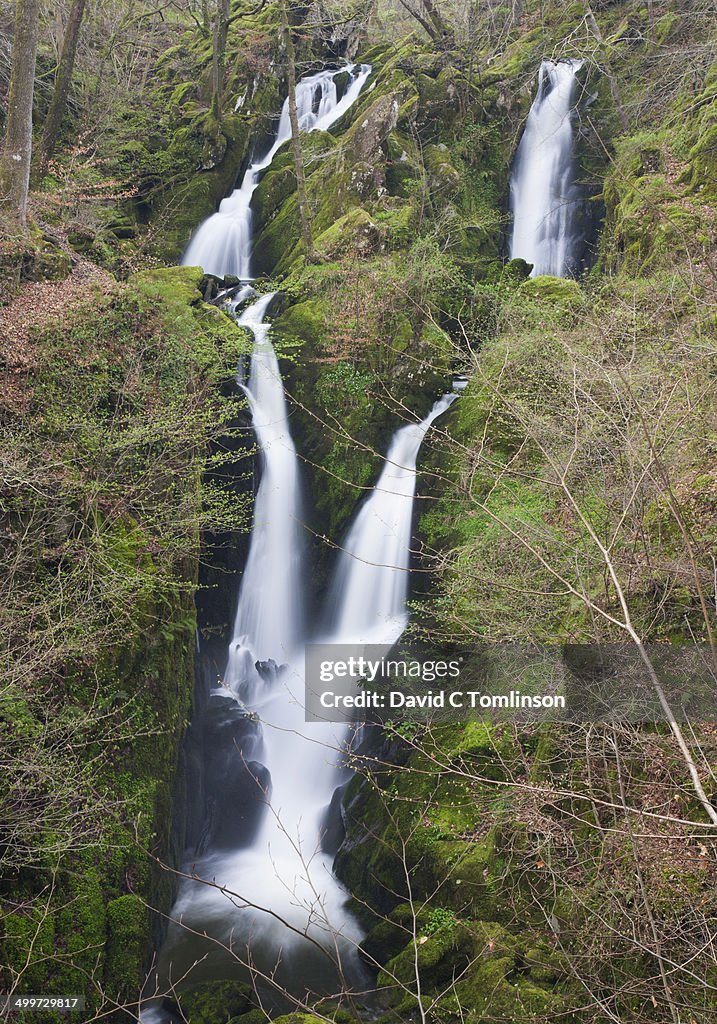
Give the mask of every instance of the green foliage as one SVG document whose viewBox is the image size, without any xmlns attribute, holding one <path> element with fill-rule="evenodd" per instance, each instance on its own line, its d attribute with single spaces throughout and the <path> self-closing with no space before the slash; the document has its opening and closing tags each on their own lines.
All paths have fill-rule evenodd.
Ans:
<svg viewBox="0 0 717 1024">
<path fill-rule="evenodd" d="M 316 393 L 319 400 L 327 408 L 335 408 L 337 404 L 347 403 L 350 407 L 361 406 L 365 408 L 370 406 L 370 390 L 375 384 L 374 374 L 358 371 L 352 364 L 342 361 L 323 373 L 317 380 Z"/>
<path fill-rule="evenodd" d="M 248 339 L 227 317 L 202 303 L 196 269 L 151 271 L 45 325 L 30 338 L 36 357 L 25 377 L 26 406 L 19 415 L 7 416 L 3 448 L 3 551 L 12 567 L 2 613 L 4 639 L 13 657 L 5 661 L 0 709 L 1 810 L 14 839 L 2 848 L 3 874 L 12 878 L 17 910 L 10 902 L 2 958 L 7 981 L 22 972 L 23 986 L 35 979 L 34 988 L 93 993 L 93 982 L 131 999 L 142 979 L 152 936 L 144 901 L 167 906 L 168 884 L 146 859 L 145 849 L 168 850 L 173 778 L 193 688 L 194 593 L 199 534 L 204 527 L 241 527 L 247 522 L 245 505 L 215 482 L 206 490 L 202 483 L 212 440 L 231 431 L 238 405 L 229 386 Z M 222 465 L 221 454 L 211 456 L 212 469 Z"/>
<path fill-rule="evenodd" d="M 185 1019 L 195 1024 L 228 1024 L 234 1022 L 250 1008 L 251 986 L 231 981 L 215 981 L 195 986 L 179 996 L 179 1004 Z"/>
<path fill-rule="evenodd" d="M 426 923 L 423 930 L 425 934 L 430 936 L 442 930 L 451 930 L 455 928 L 457 924 L 457 919 L 454 913 L 449 909 L 442 907 L 431 907 L 426 916 Z"/>
</svg>

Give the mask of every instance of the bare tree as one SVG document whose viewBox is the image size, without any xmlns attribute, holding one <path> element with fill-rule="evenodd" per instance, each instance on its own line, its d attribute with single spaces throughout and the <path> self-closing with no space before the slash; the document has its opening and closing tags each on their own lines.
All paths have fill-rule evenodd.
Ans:
<svg viewBox="0 0 717 1024">
<path fill-rule="evenodd" d="M 60 127 L 66 110 L 69 91 L 74 68 L 79 34 L 85 12 L 86 0 L 73 0 L 65 30 L 61 54 L 56 76 L 53 95 L 44 126 L 40 147 L 38 166 L 38 176 L 42 177 L 46 173 L 49 162 L 54 152 Z"/>
<path fill-rule="evenodd" d="M 24 230 L 27 220 L 27 207 L 32 151 L 32 114 L 38 33 L 39 0 L 18 0 L 16 8 L 15 30 L 8 110 L 8 118 L 3 156 L 0 165 L 0 208 Z"/>
<path fill-rule="evenodd" d="M 411 2 L 407 0 L 400 0 L 401 6 L 417 21 L 433 41 L 444 43 L 450 38 L 451 32 L 444 18 L 432 0 L 415 0 Z"/>
</svg>

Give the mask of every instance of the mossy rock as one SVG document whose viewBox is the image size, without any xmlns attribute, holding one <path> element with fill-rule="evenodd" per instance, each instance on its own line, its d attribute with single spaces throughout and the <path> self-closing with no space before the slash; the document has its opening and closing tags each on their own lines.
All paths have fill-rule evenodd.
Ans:
<svg viewBox="0 0 717 1024">
<path fill-rule="evenodd" d="M 474 842 L 445 842 L 440 844 L 440 853 L 446 865 L 450 870 L 446 887 L 446 896 L 460 913 L 486 920 L 501 919 L 501 877 L 503 865 L 496 856 L 495 835 L 492 830 L 484 839 Z"/>
<path fill-rule="evenodd" d="M 390 195 L 400 197 L 409 197 L 414 189 L 412 183 L 418 181 L 420 177 L 420 169 L 410 160 L 397 159 L 387 164 L 385 175 L 386 187 Z"/>
<path fill-rule="evenodd" d="M 62 280 L 71 274 L 71 261 L 68 254 L 47 239 L 43 239 L 38 246 L 30 268 L 22 274 L 24 279 L 34 281 L 43 281 Z"/>
<path fill-rule="evenodd" d="M 509 260 L 505 266 L 505 273 L 510 279 L 521 282 L 525 281 L 529 278 L 532 265 L 520 257 Z"/>
<path fill-rule="evenodd" d="M 148 912 L 141 899 L 133 894 L 126 894 L 110 902 L 107 907 L 107 938 L 105 964 L 105 990 L 112 999 L 122 1002 L 136 998 L 146 966 L 146 956 L 152 939 Z"/>
<path fill-rule="evenodd" d="M 7 916 L 3 923 L 3 963 L 22 972 L 34 991 L 91 992 L 94 982 L 113 997 L 133 998 L 145 977 L 151 954 L 163 937 L 151 927 L 171 908 L 175 882 L 171 873 L 155 865 L 142 851 L 154 848 L 165 863 L 179 864 L 185 844 L 181 808 L 173 814 L 173 791 L 182 740 L 194 690 L 195 575 L 199 536 L 188 525 L 181 535 L 181 563 L 168 525 L 158 526 L 150 499 L 145 511 L 107 515 L 107 507 L 91 504 L 77 514 L 98 517 L 102 524 L 102 562 L 89 569 L 97 586 L 116 590 L 118 577 L 134 587 L 133 573 L 142 577 L 121 610 L 121 636 L 110 644 L 83 611 L 81 631 L 69 611 L 63 636 L 76 642 L 78 653 L 51 682 L 55 713 L 82 724 L 83 742 L 66 763 L 76 779 L 73 802 L 94 844 L 84 840 L 63 854 L 56 874 L 58 840 L 42 818 L 42 801 L 38 801 L 37 853 L 17 881 L 17 901 L 28 907 L 27 913 Z M 144 271 L 113 290 L 69 310 L 61 321 L 48 320 L 36 335 L 43 357 L 30 381 L 40 444 L 56 454 L 61 445 L 74 474 L 66 487 L 82 489 L 87 478 L 79 476 L 77 446 L 106 437 L 106 425 L 117 407 L 117 387 L 132 378 L 139 388 L 124 405 L 119 434 L 164 450 L 166 423 L 174 423 L 190 391 L 207 413 L 215 407 L 215 383 L 236 366 L 232 340 L 242 335 L 217 309 L 206 309 L 197 286 L 203 273 L 196 267 Z M 203 420 L 186 428 L 195 431 L 177 467 L 176 495 L 168 496 L 164 478 L 151 477 L 161 493 L 162 510 L 181 508 L 183 516 L 200 515 L 202 454 L 213 430 Z M 47 680 L 40 679 L 20 700 L 6 693 L 0 713 L 4 730 L 7 716 L 26 746 L 37 739 L 34 722 L 43 730 L 47 712 Z M 147 471 L 145 460 L 131 460 L 118 467 L 109 455 L 103 469 L 103 494 L 128 495 Z M 126 723 L 109 744 L 104 743 L 107 716 L 119 714 Z M 87 711 L 102 693 L 103 723 L 97 736 Z M 170 543 L 168 554 L 151 546 L 157 537 Z M 32 901 L 37 892 L 44 916 L 37 921 Z M 83 441 L 67 425 L 82 421 Z M 69 529 L 58 525 L 58 543 L 65 543 Z M 146 906 L 158 908 L 151 923 Z M 99 794 L 101 811 L 93 812 Z"/>
<path fill-rule="evenodd" d="M 279 273 L 289 267 L 301 248 L 301 224 L 298 204 L 295 191 L 283 203 L 274 217 L 256 236 L 252 253 L 252 263 L 253 271 L 256 275 Z"/>
<path fill-rule="evenodd" d="M 23 965 L 23 979 L 29 990 L 40 992 L 45 989 L 48 977 L 53 978 L 52 957 L 56 950 L 55 937 L 55 916 L 42 913 L 38 910 L 32 910 L 25 913 L 16 912 L 3 914 L 2 923 L 2 954 L 4 964 Z"/>
<path fill-rule="evenodd" d="M 426 74 L 418 74 L 415 78 L 419 99 L 416 115 L 418 124 L 425 136 L 429 137 L 442 134 L 444 130 L 455 122 L 458 116 L 457 89 L 455 84 L 460 75 L 455 68 L 446 67 L 435 78 Z"/>
<path fill-rule="evenodd" d="M 568 1008 L 565 996 L 555 990 L 552 977 L 548 984 L 542 984 L 545 975 L 533 976 L 529 962 L 519 941 L 498 924 L 471 921 L 469 928 L 473 944 L 470 969 L 452 987 L 450 993 L 438 999 L 437 1018 L 446 1023 L 465 1020 L 467 1015 L 476 1021 L 501 1019 L 505 1020 L 542 1019 L 551 1014 L 564 1014 Z"/>
<path fill-rule="evenodd" d="M 236 1019 L 235 1024 L 267 1024 L 266 1014 L 262 1009 L 255 1008 L 242 1014 Z"/>
<path fill-rule="evenodd" d="M 307 345 L 314 349 L 320 348 L 326 336 L 326 312 L 321 301 L 317 299 L 309 299 L 289 306 L 274 320 L 272 331 L 274 338 L 285 343 Z"/>
<path fill-rule="evenodd" d="M 411 95 L 411 86 L 405 81 L 401 88 L 387 94 L 378 96 L 367 110 L 358 115 L 355 122 L 345 136 L 343 142 L 346 162 L 352 166 L 359 163 L 372 163 L 381 158 L 381 146 L 398 125 L 402 109 Z"/>
<path fill-rule="evenodd" d="M 424 153 L 424 159 L 430 186 L 432 191 L 439 200 L 453 197 L 457 194 L 462 182 L 461 175 L 452 162 L 450 151 L 445 144 L 440 143 L 426 146 Z"/>
<path fill-rule="evenodd" d="M 406 927 L 396 922 L 394 918 L 395 910 L 389 918 L 381 920 L 372 927 L 360 945 L 360 951 L 371 966 L 384 965 L 391 959 L 396 956 L 405 948 L 407 934 Z M 410 907 L 404 905 L 406 910 L 410 911 Z"/>
<path fill-rule="evenodd" d="M 301 1013 L 292 1013 L 279 1018 L 275 1018 L 273 1024 L 326 1024 L 325 1019 L 316 1016 L 312 1014 L 300 1012 Z"/>
<path fill-rule="evenodd" d="M 72 267 L 70 257 L 66 252 L 43 235 L 35 226 L 31 225 L 29 234 L 10 235 L 0 238 L 0 304 L 9 301 L 17 292 L 21 282 L 28 281 L 36 282 L 62 280 L 70 274 Z"/>
<path fill-rule="evenodd" d="M 474 939 L 468 928 L 458 923 L 441 928 L 433 935 L 419 934 L 415 943 L 412 939 L 399 954 L 391 959 L 379 974 L 377 980 L 378 987 L 389 989 L 391 1001 L 404 999 L 404 990 L 396 985 L 410 986 L 415 984 L 417 967 L 422 989 L 436 989 L 463 972 L 470 964 L 474 950 Z"/>
<path fill-rule="evenodd" d="M 289 165 L 270 169 L 263 177 L 253 195 L 251 205 L 253 220 L 253 229 L 255 233 L 260 233 L 270 222 L 277 213 L 283 204 L 296 190 L 296 178 L 293 166 Z"/>
<path fill-rule="evenodd" d="M 231 981 L 214 981 L 202 984 L 180 995 L 179 1000 L 182 1015 L 188 1024 L 229 1024 L 242 1016 L 252 1005 L 252 989 L 250 985 Z"/>
<path fill-rule="evenodd" d="M 429 936 L 419 928 L 416 943 L 412 940 L 401 953 L 391 959 L 378 977 L 378 985 L 386 990 L 389 1003 L 405 1016 L 415 1012 L 417 997 L 410 994 L 416 983 L 417 966 L 423 994 L 439 993 L 435 1009 L 435 1019 L 445 1022 L 464 1020 L 503 1019 L 510 1020 L 566 1011 L 566 998 L 554 989 L 557 981 L 564 976 L 564 967 L 559 957 L 550 956 L 551 950 L 541 944 L 532 947 L 527 955 L 520 941 L 499 924 L 480 921 L 454 922 L 445 925 Z"/>
<path fill-rule="evenodd" d="M 575 280 L 556 277 L 549 275 L 539 275 L 525 281 L 520 287 L 521 294 L 539 301 L 566 307 L 577 305 L 583 301 L 583 294 L 579 284 Z"/>
<path fill-rule="evenodd" d="M 190 306 L 202 302 L 202 295 L 199 286 L 204 274 L 202 268 L 191 266 L 175 266 L 177 267 L 157 268 L 141 271 L 131 276 L 129 283 L 135 286 L 146 295 L 156 298 L 170 300 L 175 303 L 184 303 Z"/>
<path fill-rule="evenodd" d="M 365 257 L 376 251 L 380 241 L 381 233 L 377 224 L 364 209 L 357 207 L 350 210 L 315 240 L 316 251 L 324 258 L 333 259 L 341 255 L 349 254 L 354 257 Z"/>
</svg>

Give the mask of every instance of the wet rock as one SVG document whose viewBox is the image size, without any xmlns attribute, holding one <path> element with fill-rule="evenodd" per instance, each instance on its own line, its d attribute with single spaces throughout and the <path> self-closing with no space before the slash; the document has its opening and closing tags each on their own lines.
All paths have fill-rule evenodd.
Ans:
<svg viewBox="0 0 717 1024">
<path fill-rule="evenodd" d="M 334 791 L 331 801 L 325 812 L 321 825 L 321 847 L 322 851 L 334 856 L 345 839 L 345 829 L 342 812 L 342 800 L 345 786 L 341 786 Z"/>
<path fill-rule="evenodd" d="M 247 984 L 230 981 L 213 981 L 199 985 L 187 992 L 180 995 L 179 1000 L 181 1011 L 177 1016 L 191 1024 L 231 1024 L 241 1015 L 251 1008 L 251 987 Z"/>
</svg>

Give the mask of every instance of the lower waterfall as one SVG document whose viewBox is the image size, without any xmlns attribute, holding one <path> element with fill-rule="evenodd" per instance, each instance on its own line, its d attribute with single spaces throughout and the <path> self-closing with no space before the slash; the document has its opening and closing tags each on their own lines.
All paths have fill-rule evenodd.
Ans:
<svg viewBox="0 0 717 1024">
<path fill-rule="evenodd" d="M 211 755 L 225 765 L 219 786 L 231 772 L 241 771 L 254 802 L 256 822 L 253 830 L 237 840 L 229 822 L 216 822 L 203 849 L 189 854 L 157 969 L 148 980 L 142 1017 L 147 1023 L 166 1019 L 152 995 L 172 988 L 188 976 L 191 984 L 227 977 L 253 981 L 266 1004 L 280 1004 L 283 988 L 299 999 L 356 988 L 366 977 L 357 950 L 364 933 L 346 906 L 349 895 L 332 873 L 333 853 L 323 849 L 326 812 L 335 790 L 350 776 L 342 761 L 353 736 L 349 725 L 304 721 L 303 644 L 311 637 L 302 618 L 304 596 L 298 470 L 278 363 L 264 318 L 273 296 L 265 295 L 248 308 L 239 320 L 255 334 L 252 361 L 246 392 L 261 453 L 261 478 L 255 501 L 254 523 L 224 680 L 212 690 L 208 706 L 220 725 Z M 332 613 L 324 615 L 323 643 L 395 643 L 406 625 L 412 515 L 418 451 L 428 428 L 458 395 L 441 397 L 422 421 L 399 427 L 391 442 L 379 480 L 349 529 L 325 603 Z M 222 817 L 241 811 L 219 800 Z"/>
</svg>

